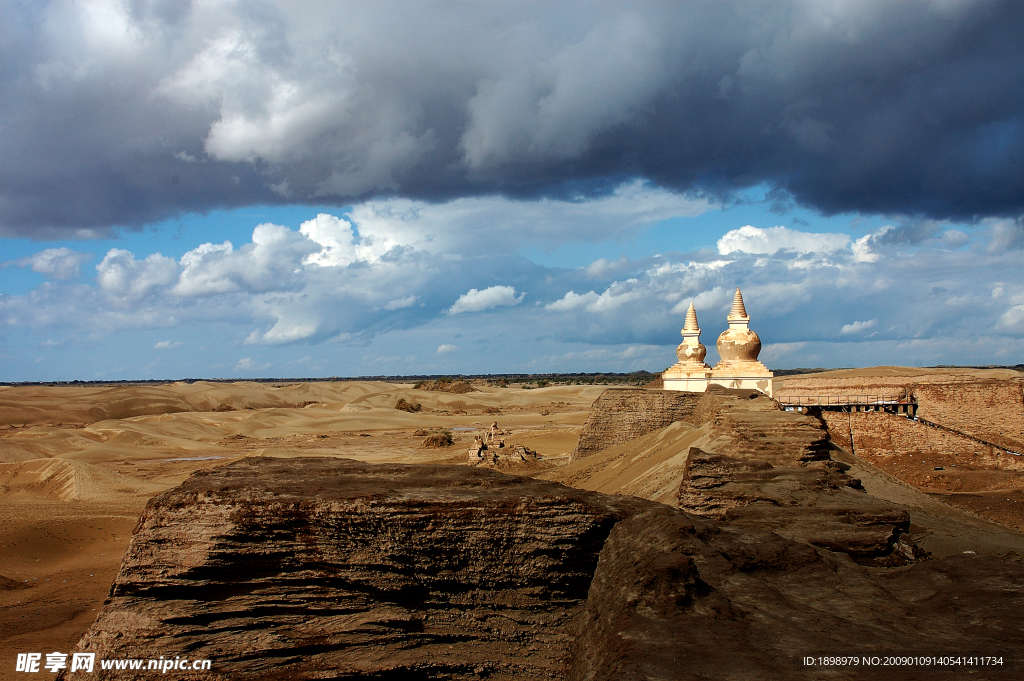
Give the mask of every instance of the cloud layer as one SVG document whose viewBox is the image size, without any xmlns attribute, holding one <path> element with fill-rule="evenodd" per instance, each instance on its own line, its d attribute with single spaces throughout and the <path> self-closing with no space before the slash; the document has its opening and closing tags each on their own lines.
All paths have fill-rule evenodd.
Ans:
<svg viewBox="0 0 1024 681">
<path fill-rule="evenodd" d="M 476 195 L 594 197 L 636 176 L 673 190 L 717 196 L 760 183 L 775 187 L 778 201 L 795 200 L 819 210 L 922 215 L 934 218 L 1017 217 L 1024 211 L 1024 5 L 1016 1 L 918 0 L 895 3 L 717 0 L 682 3 L 296 3 L 93 2 L 3 3 L 0 14 L 0 230 L 7 235 L 94 235 L 113 226 L 136 226 L 180 214 L 257 203 L 313 202 L 346 205 L 375 195 L 436 201 Z M 343 238 L 343 226 L 317 226 L 324 239 Z M 327 250 L 316 257 L 350 259 L 354 254 Z"/>
<path fill-rule="evenodd" d="M 1015 363 L 1024 349 L 1024 283 L 1020 276 L 1021 240 L 1006 237 L 1021 225 L 991 218 L 967 233 L 948 223 L 927 220 L 883 226 L 858 238 L 779 226 L 743 226 L 727 231 L 712 249 L 612 261 L 604 259 L 576 268 L 548 266 L 484 248 L 467 236 L 496 199 L 482 198 L 413 207 L 407 199 L 377 200 L 339 216 L 324 213 L 293 228 L 267 223 L 256 226 L 248 244 L 202 242 L 177 258 L 111 248 L 95 267 L 95 279 L 62 277 L 66 268 L 53 266 L 47 282 L 24 295 L 0 296 L 0 332 L 36 348 L 120 347 L 124 338 L 146 338 L 132 346 L 154 350 L 152 362 L 180 362 L 182 356 L 229 355 L 195 369 L 196 375 L 314 374 L 314 369 L 294 358 L 312 345 L 323 375 L 361 375 L 388 373 L 659 369 L 670 364 L 688 303 L 695 304 L 712 363 L 716 335 L 723 329 L 735 286 L 741 286 L 769 366 L 852 366 L 883 362 L 919 364 Z M 18 263 L 82 262 L 83 256 L 46 249 Z M 434 239 L 423 239 L 424 225 L 442 225 Z M 322 359 L 337 354 L 339 365 Z M 196 347 L 217 346 L 196 355 Z"/>
</svg>

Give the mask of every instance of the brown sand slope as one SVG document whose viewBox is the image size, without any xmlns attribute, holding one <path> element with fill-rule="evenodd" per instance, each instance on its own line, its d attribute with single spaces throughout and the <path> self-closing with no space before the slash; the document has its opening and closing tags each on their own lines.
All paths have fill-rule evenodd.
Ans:
<svg viewBox="0 0 1024 681">
<path fill-rule="evenodd" d="M 98 501 L 116 501 L 123 496 L 150 495 L 162 489 L 162 485 L 150 483 L 125 475 L 108 471 L 81 462 L 58 459 L 38 459 L 18 463 L 0 464 L 0 498 L 11 502 L 48 500 L 71 501 L 75 500 Z"/>
<path fill-rule="evenodd" d="M 655 432 L 603 450 L 594 455 L 539 474 L 537 477 L 584 489 L 611 494 L 628 494 L 668 504 L 676 502 L 690 447 L 705 445 L 710 431 L 708 426 L 697 427 L 683 422 L 677 422 Z"/>
</svg>

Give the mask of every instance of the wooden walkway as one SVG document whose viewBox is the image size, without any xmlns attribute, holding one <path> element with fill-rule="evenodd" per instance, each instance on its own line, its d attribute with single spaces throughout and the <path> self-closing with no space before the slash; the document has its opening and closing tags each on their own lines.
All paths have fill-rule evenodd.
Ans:
<svg viewBox="0 0 1024 681">
<path fill-rule="evenodd" d="M 881 412 L 905 415 L 911 417 L 916 416 L 917 406 L 916 401 L 899 395 L 871 394 L 862 394 L 858 395 L 783 395 L 776 398 L 783 410 L 807 412 L 812 409 L 827 411 L 849 412 Z"/>
</svg>

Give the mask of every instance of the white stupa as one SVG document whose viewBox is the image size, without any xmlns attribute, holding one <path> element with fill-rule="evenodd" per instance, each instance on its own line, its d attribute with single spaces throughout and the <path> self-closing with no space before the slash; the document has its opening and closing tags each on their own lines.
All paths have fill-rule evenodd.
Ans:
<svg viewBox="0 0 1024 681">
<path fill-rule="evenodd" d="M 727 319 L 729 326 L 718 338 L 717 345 L 720 361 L 710 370 L 703 361 L 707 350 L 698 340 L 700 332 L 697 323 L 695 310 L 691 302 L 682 333 L 685 341 L 676 349 L 680 361 L 662 374 L 664 389 L 703 392 L 709 384 L 739 389 L 755 389 L 769 396 L 773 395 L 773 374 L 757 359 L 761 348 L 761 341 L 757 334 L 749 329 L 750 318 L 746 311 L 740 289 L 737 288 L 731 309 Z"/>
<path fill-rule="evenodd" d="M 674 365 L 663 372 L 662 377 L 664 389 L 692 392 L 705 392 L 712 370 L 704 361 L 706 354 L 706 347 L 699 342 L 700 331 L 697 320 L 695 308 L 691 302 L 688 310 L 682 331 L 683 341 L 677 348 L 676 353 L 679 361 Z"/>
</svg>

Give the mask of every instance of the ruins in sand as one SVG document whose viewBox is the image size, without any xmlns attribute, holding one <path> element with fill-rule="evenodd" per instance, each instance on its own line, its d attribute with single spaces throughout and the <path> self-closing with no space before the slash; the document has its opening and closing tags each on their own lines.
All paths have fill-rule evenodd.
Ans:
<svg viewBox="0 0 1024 681">
<path fill-rule="evenodd" d="M 721 360 L 712 368 L 705 364 L 706 348 L 699 340 L 700 331 L 694 306 L 690 304 L 682 331 L 683 341 L 677 348 L 678 362 L 664 371 L 662 377 L 664 389 L 689 392 L 704 392 L 710 384 L 736 389 L 755 389 L 771 397 L 773 393 L 773 373 L 757 359 L 761 349 L 760 337 L 749 328 L 750 318 L 746 311 L 740 289 L 737 288 L 727 321 L 730 327 L 718 337 L 717 347 Z"/>
<path fill-rule="evenodd" d="M 511 444 L 507 447 L 504 436 L 511 435 L 511 431 L 507 431 L 500 428 L 495 420 L 483 434 L 475 436 L 473 444 L 468 450 L 468 460 L 470 464 L 481 463 L 496 463 L 504 456 L 505 460 L 524 462 L 531 458 L 537 460 L 537 452 L 530 449 L 521 444 Z"/>
</svg>

